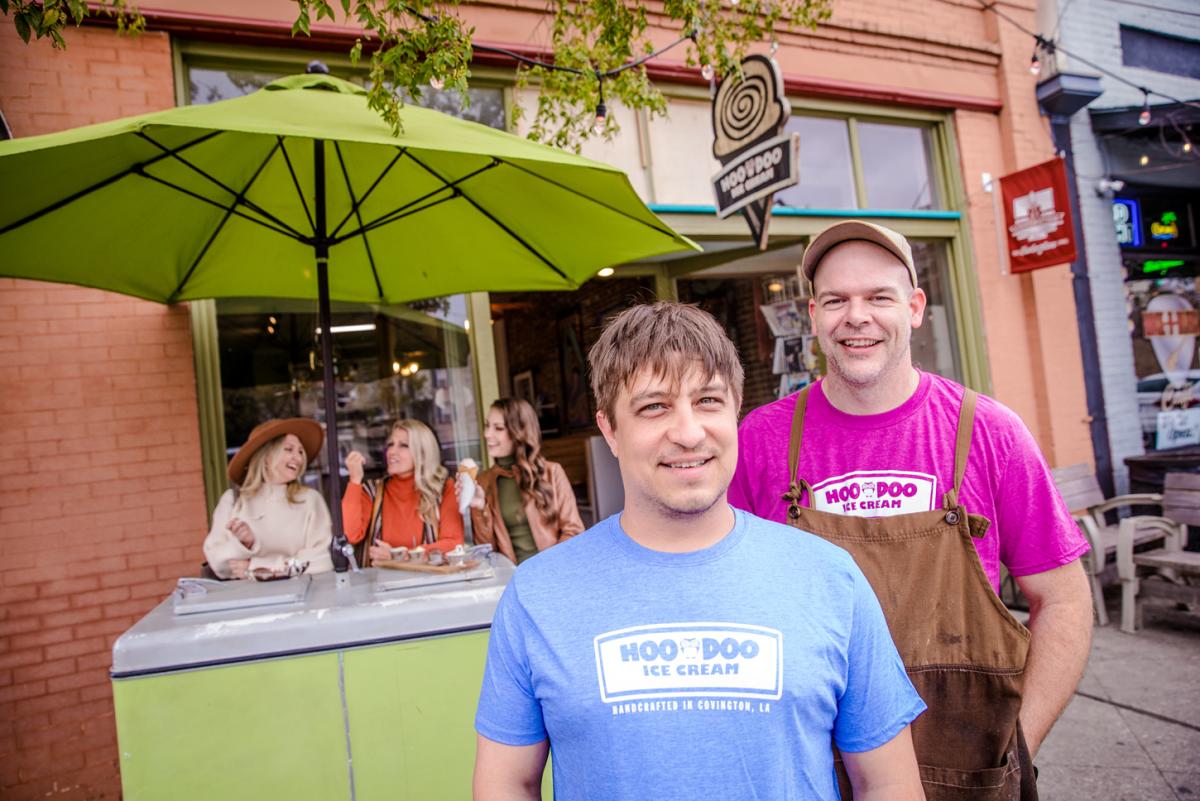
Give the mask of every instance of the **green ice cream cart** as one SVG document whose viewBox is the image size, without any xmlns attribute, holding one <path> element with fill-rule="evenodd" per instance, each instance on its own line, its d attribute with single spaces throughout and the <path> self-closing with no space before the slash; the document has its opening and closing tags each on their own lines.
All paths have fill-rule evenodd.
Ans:
<svg viewBox="0 0 1200 801">
<path fill-rule="evenodd" d="M 473 719 L 485 661 L 488 632 L 496 604 L 514 569 L 509 561 L 493 553 L 474 568 L 451 576 L 372 569 L 354 573 L 305 575 L 277 582 L 208 582 L 182 578 L 176 591 L 118 639 L 114 646 L 112 676 L 123 792 L 126 801 L 272 799 L 339 801 L 469 799 L 475 747 Z"/>
</svg>

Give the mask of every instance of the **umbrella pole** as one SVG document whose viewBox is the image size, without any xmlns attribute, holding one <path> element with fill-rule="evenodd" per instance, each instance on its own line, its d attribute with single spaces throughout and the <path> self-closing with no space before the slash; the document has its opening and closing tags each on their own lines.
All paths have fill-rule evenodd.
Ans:
<svg viewBox="0 0 1200 801">
<path fill-rule="evenodd" d="M 341 503 L 340 466 L 336 419 L 336 389 L 334 376 L 328 264 L 329 249 L 326 232 L 325 180 L 324 140 L 314 140 L 315 229 L 314 246 L 317 267 L 319 318 L 321 335 L 327 460 L 329 467 L 329 475 L 326 489 L 333 530 L 331 553 L 335 571 L 341 573 L 348 569 L 349 561 L 343 550 L 347 542 L 344 532 Z"/>
</svg>

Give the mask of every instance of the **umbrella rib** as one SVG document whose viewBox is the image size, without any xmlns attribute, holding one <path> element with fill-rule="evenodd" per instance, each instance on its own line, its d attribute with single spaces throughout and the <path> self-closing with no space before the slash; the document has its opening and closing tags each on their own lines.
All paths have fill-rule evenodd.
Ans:
<svg viewBox="0 0 1200 801">
<path fill-rule="evenodd" d="M 404 156 L 407 151 L 407 148 L 398 148 L 398 152 L 371 185 L 363 196 L 352 208 L 339 223 L 332 232 L 331 236 L 336 237 L 343 227 L 350 219 L 358 213 L 361 206 L 367 199 L 392 168 L 397 161 Z M 359 222 L 362 225 L 361 215 L 358 216 Z"/>
<path fill-rule="evenodd" d="M 432 208 L 462 195 L 461 191 L 456 188 L 451 188 L 451 192 L 448 196 L 435 200 L 417 208 L 410 208 L 413 204 L 408 204 L 403 208 L 410 209 L 402 213 L 398 210 L 385 218 L 368 224 L 356 231 L 333 240 L 329 243 L 331 248 L 357 236 L 363 235 L 375 229 L 415 214 Z"/>
<path fill-rule="evenodd" d="M 501 159 L 504 164 L 527 174 L 533 177 L 586 200 L 607 210 L 650 228 L 675 240 L 677 235 L 668 228 L 650 222 L 630 214 L 552 179 L 538 174 L 526 168 L 507 160 Z"/>
<path fill-rule="evenodd" d="M 334 147 L 344 179 L 348 193 L 352 202 L 353 212 L 357 218 L 361 229 L 362 219 L 359 210 L 359 203 L 355 196 L 338 141 L 334 141 Z M 363 244 L 366 251 L 373 279 L 377 289 L 378 297 L 383 300 L 384 294 L 368 239 L 364 233 L 362 237 Z"/>
<path fill-rule="evenodd" d="M 227 208 L 224 215 L 189 267 L 184 276 L 170 295 L 167 302 L 174 303 L 206 254 L 219 235 L 234 212 L 237 203 L 236 199 L 234 206 Z M 243 198 L 262 172 L 282 143 L 278 143 L 269 153 L 251 177 L 237 199 Z"/>
<path fill-rule="evenodd" d="M 448 189 L 457 192 L 457 185 L 499 165 L 499 161 L 494 159 L 490 163 L 459 178 L 427 193 L 398 208 L 394 209 L 369 223 L 361 226 L 359 230 L 350 233 L 336 239 L 332 244 L 337 244 L 345 240 L 390 223 L 409 215 L 406 210 Z"/>
<path fill-rule="evenodd" d="M 304 238 L 303 234 L 253 202 L 242 198 L 241 204 L 288 231 L 296 238 Z M 169 154 L 175 159 L 191 170 L 212 183 L 236 199 L 239 194 L 219 180 L 185 159 L 175 154 Z M 165 151 L 166 148 L 143 132 L 139 131 L 135 134 Z"/>
<path fill-rule="evenodd" d="M 166 152 L 146 161 L 133 165 L 121 172 L 100 181 L 0 229 L 0 235 L 20 227 L 73 202 L 116 181 L 133 174 L 137 174 L 146 167 L 172 156 L 176 153 L 208 140 L 224 132 L 222 131 L 213 131 L 175 149 Z"/>
<path fill-rule="evenodd" d="M 299 199 L 309 223 L 310 229 L 314 231 L 317 229 L 305 199 L 304 194 L 285 146 L 284 147 L 282 135 L 277 137 L 278 144 L 283 153 L 284 159 L 291 177 Z"/>
<path fill-rule="evenodd" d="M 462 197 L 481 214 L 503 231 L 517 243 L 536 257 L 548 267 L 571 285 L 577 285 L 574 281 L 529 243 L 484 208 L 459 188 L 455 186 L 455 191 L 461 193 Z M 447 183 L 443 177 L 416 157 L 410 155 L 413 161 L 443 183 Z M 494 158 L 492 166 L 503 161 Z"/>
<path fill-rule="evenodd" d="M 288 229 L 278 228 L 266 222 L 236 210 L 236 203 L 232 206 L 226 206 L 212 199 L 203 196 L 197 193 L 179 186 L 161 178 L 139 170 L 135 174 L 147 179 L 154 181 L 200 201 L 211 205 L 289 238 L 306 243 L 310 243 L 311 239 Z"/>
</svg>

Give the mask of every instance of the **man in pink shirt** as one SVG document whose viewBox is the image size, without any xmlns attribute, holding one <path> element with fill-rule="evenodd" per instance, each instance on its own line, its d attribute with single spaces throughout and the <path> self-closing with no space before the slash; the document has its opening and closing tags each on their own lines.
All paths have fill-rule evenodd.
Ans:
<svg viewBox="0 0 1200 801">
<path fill-rule="evenodd" d="M 895 616 L 957 603 L 958 596 L 975 598 L 961 619 L 1007 632 L 1017 623 L 990 617 L 994 599 L 982 597 L 999 591 L 999 565 L 1004 564 L 1030 602 L 1029 632 L 1011 650 L 1024 752 L 1031 758 L 1069 700 L 1086 666 L 1092 620 L 1090 590 L 1079 559 L 1088 547 L 1056 489 L 1046 463 L 1028 430 L 1012 411 L 953 382 L 913 367 L 910 347 L 911 331 L 921 325 L 927 298 L 919 287 L 908 241 L 894 231 L 865 222 L 847 221 L 831 226 L 814 239 L 804 254 L 801 279 L 811 282 L 810 316 L 828 366 L 827 375 L 806 390 L 759 408 L 746 417 L 739 430 L 739 461 L 729 493 L 729 503 L 763 517 L 814 531 L 850 550 L 875 587 L 911 676 L 915 668 L 906 654 L 904 627 L 919 627 L 916 622 Z M 943 562 L 916 555 L 926 519 L 946 528 L 938 557 L 962 562 L 961 578 L 937 590 L 956 599 L 920 597 L 920 588 L 937 585 L 937 578 L 922 571 L 943 571 Z M 937 661 L 924 645 L 915 642 L 909 652 L 915 662 Z M 897 595 L 914 594 L 891 605 L 876 580 Z M 887 543 L 866 544 L 869 552 L 855 550 L 883 531 Z M 987 670 L 963 654 L 964 670 Z M 948 754 L 959 732 L 946 731 L 944 735 Z M 932 710 L 939 702 L 917 686 Z M 873 560 L 879 565 L 878 577 L 865 564 Z M 937 623 L 935 638 L 951 623 Z"/>
</svg>

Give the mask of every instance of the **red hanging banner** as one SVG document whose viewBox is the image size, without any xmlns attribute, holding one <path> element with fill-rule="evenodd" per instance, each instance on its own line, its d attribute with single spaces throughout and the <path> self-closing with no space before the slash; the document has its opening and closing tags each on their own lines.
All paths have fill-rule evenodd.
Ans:
<svg viewBox="0 0 1200 801">
<path fill-rule="evenodd" d="M 1064 161 L 1056 157 L 1049 161 L 1000 178 L 999 182 L 1006 226 L 1006 245 L 1012 272 L 1023 272 L 1070 262 L 1076 258 L 1077 253 L 1071 214 Z"/>
</svg>

